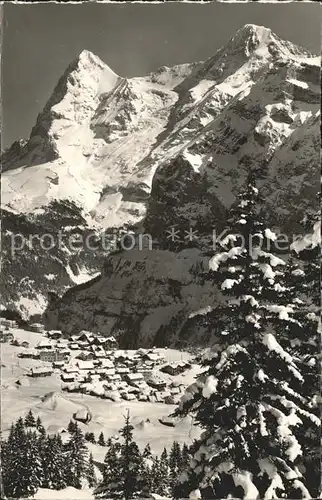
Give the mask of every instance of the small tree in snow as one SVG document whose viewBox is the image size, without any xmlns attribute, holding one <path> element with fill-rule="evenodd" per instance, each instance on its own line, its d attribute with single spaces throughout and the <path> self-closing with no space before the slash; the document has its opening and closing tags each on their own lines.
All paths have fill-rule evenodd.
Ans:
<svg viewBox="0 0 322 500">
<path fill-rule="evenodd" d="M 72 435 L 66 446 L 67 456 L 67 468 L 68 472 L 67 479 L 68 485 L 72 486 L 78 489 L 80 489 L 82 485 L 82 481 L 86 476 L 88 460 L 88 451 L 85 442 L 84 436 L 79 426 L 75 422 L 75 427 Z"/>
<path fill-rule="evenodd" d="M 149 443 L 148 442 L 144 449 L 142 454 L 143 458 L 151 458 L 152 456 L 151 448 Z"/>
<path fill-rule="evenodd" d="M 90 454 L 88 464 L 87 475 L 87 479 L 89 487 L 92 488 L 96 486 L 97 482 L 97 478 L 96 478 L 94 465 L 93 456 L 91 452 Z"/>
<path fill-rule="evenodd" d="M 128 412 L 125 418 L 125 425 L 120 431 L 123 441 L 122 445 L 116 444 L 112 444 L 109 448 L 105 458 L 104 465 L 103 480 L 98 486 L 95 493 L 98 498 L 123 498 L 127 500 L 139 497 L 142 491 L 147 486 L 147 478 L 144 477 L 144 461 L 139 449 L 133 438 L 133 427 L 130 422 L 130 416 Z"/>
<path fill-rule="evenodd" d="M 36 421 L 31 409 L 26 416 L 24 421 L 24 425 L 27 427 L 36 427 Z"/>
<path fill-rule="evenodd" d="M 56 435 L 52 436 L 47 436 L 44 445 L 42 452 L 42 463 L 44 479 L 42 483 L 42 487 L 58 490 L 65 488 L 67 485 L 67 478 L 68 474 L 67 467 L 68 463 L 67 454 L 64 448 L 60 435 Z"/>
<path fill-rule="evenodd" d="M 123 489 L 121 471 L 119 466 L 120 458 L 120 447 L 119 443 L 111 443 L 105 456 L 104 463 L 103 476 L 102 480 L 98 485 L 95 491 L 95 498 L 121 498 Z"/>
<path fill-rule="evenodd" d="M 85 440 L 94 444 L 96 443 L 95 436 L 93 432 L 86 432 L 85 435 Z"/>
<path fill-rule="evenodd" d="M 105 446 L 106 442 L 105 444 L 105 440 L 103 432 L 101 432 L 98 439 L 98 444 L 101 446 Z"/>
<path fill-rule="evenodd" d="M 5 495 L 10 498 L 21 498 L 30 496 L 35 494 L 41 484 L 42 478 L 41 456 L 39 452 L 37 436 L 34 432 L 26 432 L 22 418 L 19 418 L 15 425 L 12 425 L 9 436 L 4 448 L 5 453 L 2 458 L 3 460 L 3 483 Z"/>
<path fill-rule="evenodd" d="M 68 424 L 67 429 L 70 434 L 73 434 L 75 431 L 77 427 L 77 423 L 75 421 L 71 419 Z"/>
</svg>

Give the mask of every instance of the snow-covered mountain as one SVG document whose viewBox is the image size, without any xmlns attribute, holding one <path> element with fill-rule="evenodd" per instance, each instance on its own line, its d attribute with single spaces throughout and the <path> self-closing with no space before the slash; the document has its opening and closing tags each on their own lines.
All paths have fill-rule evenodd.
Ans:
<svg viewBox="0 0 322 500">
<path fill-rule="evenodd" d="M 315 207 L 319 180 L 319 153 L 320 59 L 304 49 L 282 40 L 267 28 L 247 24 L 224 46 L 206 61 L 161 68 L 149 76 L 129 79 L 118 76 L 94 54 L 84 51 L 67 69 L 38 118 L 28 141 L 19 141 L 3 154 L 2 200 L 3 206 L 4 275 L 7 281 L 2 298 L 4 306 L 17 310 L 25 316 L 45 309 L 49 289 L 60 294 L 70 285 L 84 281 L 102 269 L 102 276 L 69 290 L 63 298 L 52 300 L 46 314 L 48 325 L 61 327 L 70 332 L 84 327 L 106 333 L 121 333 L 128 344 L 149 343 L 163 336 L 165 329 L 176 337 L 179 327 L 193 311 L 208 307 L 220 298 L 215 286 L 207 277 L 207 262 L 213 229 L 224 228 L 227 211 L 245 178 L 248 169 L 256 167 L 261 173 L 260 182 L 270 223 L 290 232 L 299 230 L 299 221 L 306 211 Z M 13 234 L 22 233 L 27 237 L 38 232 L 50 232 L 56 237 L 60 227 L 65 235 L 72 231 L 99 236 L 104 230 L 134 227 L 152 235 L 154 251 L 128 250 L 107 256 L 106 249 L 71 251 L 68 247 L 48 252 L 28 247 L 13 260 L 9 246 Z M 180 238 L 172 242 L 167 232 L 173 226 L 180 230 Z M 199 235 L 190 242 L 183 237 L 190 228 Z"/>
</svg>

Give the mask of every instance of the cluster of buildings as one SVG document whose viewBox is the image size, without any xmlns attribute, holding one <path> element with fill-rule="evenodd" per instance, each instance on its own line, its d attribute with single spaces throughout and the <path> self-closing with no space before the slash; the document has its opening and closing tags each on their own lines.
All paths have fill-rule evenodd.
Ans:
<svg viewBox="0 0 322 500">
<path fill-rule="evenodd" d="M 161 356 L 151 350 L 145 353 L 136 352 L 128 355 L 117 351 L 107 359 L 87 361 L 78 360 L 74 365 L 61 367 L 61 378 L 63 382 L 62 390 L 83 393 L 118 402 L 122 399 L 129 401 L 135 400 L 145 402 L 156 402 L 174 404 L 180 399 L 184 388 L 184 383 L 166 380 L 154 370 L 156 365 L 164 361 Z M 154 360 L 149 360 L 152 355 Z"/>
<path fill-rule="evenodd" d="M 45 337 L 32 349 L 26 341 L 13 343 L 25 348 L 17 355 L 22 358 L 36 359 L 44 363 L 30 369 L 29 377 L 47 377 L 54 373 L 60 377 L 64 391 L 88 394 L 113 401 L 132 400 L 173 404 L 179 401 L 185 388 L 183 383 L 163 376 L 162 372 L 172 376 L 178 375 L 190 368 L 189 363 L 181 362 L 165 364 L 165 359 L 157 349 L 141 349 L 129 351 L 119 349 L 115 337 L 104 337 L 84 330 L 68 339 L 63 338 L 62 332 L 58 330 L 47 331 Z M 41 326 L 36 324 L 33 329 L 40 330 Z"/>
</svg>

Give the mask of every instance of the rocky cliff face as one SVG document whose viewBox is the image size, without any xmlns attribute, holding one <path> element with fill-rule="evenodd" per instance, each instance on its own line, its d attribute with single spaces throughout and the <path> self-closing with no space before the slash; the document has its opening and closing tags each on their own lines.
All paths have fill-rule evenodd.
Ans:
<svg viewBox="0 0 322 500">
<path fill-rule="evenodd" d="M 68 68 L 38 119 L 28 142 L 14 146 L 5 154 L 4 205 L 12 220 L 28 217 L 36 210 L 42 210 L 44 229 L 53 202 L 59 205 L 67 198 L 74 204 L 82 221 L 82 234 L 92 231 L 99 235 L 108 228 L 135 227 L 136 248 L 112 253 L 100 267 L 106 252 L 65 252 L 58 271 L 53 271 L 52 288 L 58 293 L 69 284 L 66 280 L 71 261 L 89 270 L 88 275 L 102 271 L 94 281 L 71 288 L 59 299 L 53 296 L 45 315 L 48 326 L 72 332 L 85 328 L 120 336 L 125 346 L 143 345 L 191 341 L 187 328 L 181 329 L 189 316 L 220 301 L 220 295 L 208 275 L 208 259 L 212 252 L 213 230 L 220 231 L 225 227 L 226 215 L 250 168 L 258 169 L 269 224 L 289 233 L 299 231 L 301 216 L 315 207 L 318 188 L 319 148 L 320 60 L 303 49 L 283 40 L 266 28 L 246 24 L 229 42 L 207 61 L 161 69 L 147 77 L 128 79 L 118 77 L 93 54 L 85 52 Z M 8 289 L 3 303 L 19 309 L 14 291 L 15 282 L 24 278 L 22 267 Z M 140 234 L 149 233 L 153 250 L 140 250 Z M 210 334 L 203 326 L 196 330 L 198 341 L 209 341 Z M 50 269 L 52 259 L 42 254 L 36 257 Z M 32 248 L 25 259 L 36 262 Z M 39 274 L 43 298 L 47 287 Z M 31 291 L 23 288 L 21 293 L 29 297 Z M 8 276 L 13 262 L 8 259 Z"/>
</svg>

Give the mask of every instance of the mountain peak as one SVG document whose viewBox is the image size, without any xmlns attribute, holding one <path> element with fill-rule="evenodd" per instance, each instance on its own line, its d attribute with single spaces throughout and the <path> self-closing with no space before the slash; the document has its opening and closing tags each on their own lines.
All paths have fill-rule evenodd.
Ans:
<svg viewBox="0 0 322 500">
<path fill-rule="evenodd" d="M 87 68 L 97 67 L 102 68 L 107 68 L 111 70 L 112 71 L 99 57 L 90 51 L 84 48 L 69 66 L 68 68 L 71 70 L 75 70 L 77 68 L 81 67 L 86 69 Z"/>
<path fill-rule="evenodd" d="M 261 45 L 267 45 L 272 39 L 272 31 L 264 26 L 260 26 L 253 24 L 246 24 L 238 30 L 234 36 L 230 40 L 227 46 L 229 49 L 245 51 L 246 55 L 249 55 Z"/>
<path fill-rule="evenodd" d="M 242 52 L 248 57 L 253 53 L 259 49 L 268 50 L 270 54 L 281 56 L 312 56 L 310 52 L 303 48 L 292 43 L 282 39 L 269 28 L 263 26 L 252 24 L 244 24 L 230 40 L 226 46 L 226 50 L 237 52 Z"/>
</svg>

